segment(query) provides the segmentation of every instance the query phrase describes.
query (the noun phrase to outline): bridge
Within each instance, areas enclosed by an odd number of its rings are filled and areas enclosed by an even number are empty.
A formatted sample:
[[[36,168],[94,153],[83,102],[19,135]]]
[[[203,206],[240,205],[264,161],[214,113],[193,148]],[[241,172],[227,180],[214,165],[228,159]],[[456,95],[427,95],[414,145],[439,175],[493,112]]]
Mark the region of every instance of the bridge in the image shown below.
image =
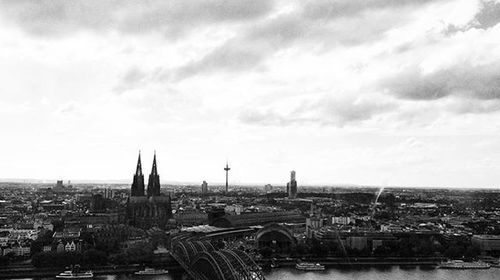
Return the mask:
[[[256,280],[265,279],[262,274],[260,268],[246,252],[240,250],[216,249],[209,240],[191,240],[180,240],[173,243],[171,254],[174,259],[181,265],[191,278],[198,280]]]

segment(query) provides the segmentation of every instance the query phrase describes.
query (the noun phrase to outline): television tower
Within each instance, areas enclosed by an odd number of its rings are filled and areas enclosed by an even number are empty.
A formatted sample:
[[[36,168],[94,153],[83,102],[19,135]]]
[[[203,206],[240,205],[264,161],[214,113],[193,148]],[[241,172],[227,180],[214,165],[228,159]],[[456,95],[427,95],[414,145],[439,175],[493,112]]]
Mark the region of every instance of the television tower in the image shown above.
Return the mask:
[[[225,192],[228,193],[228,173],[230,169],[227,162],[226,163],[226,167],[224,169],[226,173],[226,179]]]

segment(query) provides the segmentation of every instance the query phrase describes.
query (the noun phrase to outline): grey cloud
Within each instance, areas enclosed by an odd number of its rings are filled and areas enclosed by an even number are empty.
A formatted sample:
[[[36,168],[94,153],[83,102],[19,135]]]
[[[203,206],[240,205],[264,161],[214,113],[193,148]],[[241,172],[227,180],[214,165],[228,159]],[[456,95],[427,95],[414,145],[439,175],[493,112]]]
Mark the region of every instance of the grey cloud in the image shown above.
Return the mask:
[[[499,3],[489,0],[485,1],[482,2],[483,6],[480,12],[476,15],[475,19],[480,28],[486,29],[494,26],[500,22],[500,3]]]
[[[329,99],[321,102],[322,110],[327,120],[331,120],[338,123],[343,124],[352,122],[356,122],[368,120],[377,115],[383,114],[397,109],[397,105],[393,103],[385,101],[377,101],[375,97],[371,99],[362,99],[341,101]]]
[[[127,71],[120,79],[119,83],[117,84],[113,90],[114,92],[119,94],[124,92],[125,91],[136,88],[148,78],[148,74],[137,67],[133,67]]]
[[[291,13],[281,15],[275,18],[261,21],[251,26],[247,26],[236,36],[230,39],[205,56],[174,70],[174,76],[181,79],[211,71],[236,72],[255,69],[263,64],[265,60],[272,56],[277,52],[293,45],[303,47],[311,52],[320,52],[329,50],[337,44],[354,45],[372,42],[382,37],[384,32],[393,27],[395,23],[405,19],[400,15],[395,15],[391,17],[386,17],[378,15],[365,15],[361,17],[346,19],[341,22],[325,25],[320,21],[301,18],[299,10]]]
[[[279,125],[304,124],[312,123],[322,125],[342,126],[369,120],[376,116],[391,112],[397,109],[398,105],[394,103],[386,101],[379,101],[375,99],[354,99],[346,98],[342,99],[330,98],[323,98],[313,102],[305,102],[290,113],[280,113],[270,108],[259,110],[251,109],[245,110],[240,114],[239,118],[243,123],[265,125]]]
[[[443,32],[446,35],[452,35],[458,32],[464,32],[472,28],[487,29],[496,26],[500,21],[500,4],[492,0],[484,0],[480,2],[482,6],[478,13],[475,16],[473,20],[464,26],[449,25]]]
[[[500,100],[479,100],[475,99],[461,98],[463,99],[458,99],[448,105],[446,109],[451,112],[458,114],[483,114],[488,113],[495,112],[500,110]]]
[[[170,78],[177,79],[183,79],[200,73],[211,72],[237,72],[250,69],[256,67],[263,60],[265,53],[262,49],[254,45],[233,44],[232,42],[228,42],[202,58],[179,68],[174,71]]]
[[[390,94],[402,99],[425,100],[433,100],[442,98],[448,96],[460,96],[470,98],[483,100],[500,99],[500,74],[498,70],[500,66],[500,62],[476,66],[464,64],[441,70],[428,74],[423,74],[420,70],[415,68],[407,70],[391,79],[382,82],[382,87],[388,90]]]
[[[360,14],[369,10],[373,10],[387,8],[398,8],[411,5],[416,6],[425,4],[428,2],[438,2],[441,0],[310,0],[305,3],[303,13],[304,17],[314,19],[333,19],[341,17],[359,16]]]
[[[82,29],[87,29],[100,31],[115,30],[126,33],[138,33],[158,31],[168,35],[175,35],[208,23],[214,24],[222,22],[242,22],[264,16],[271,12],[274,5],[273,1],[263,0],[241,0],[237,1],[211,0],[170,1],[152,0],[137,1],[131,0],[85,0],[78,1],[56,0],[18,0],[14,1],[0,0],[0,13],[3,18],[10,20],[17,24],[30,33],[40,35],[66,35]]]

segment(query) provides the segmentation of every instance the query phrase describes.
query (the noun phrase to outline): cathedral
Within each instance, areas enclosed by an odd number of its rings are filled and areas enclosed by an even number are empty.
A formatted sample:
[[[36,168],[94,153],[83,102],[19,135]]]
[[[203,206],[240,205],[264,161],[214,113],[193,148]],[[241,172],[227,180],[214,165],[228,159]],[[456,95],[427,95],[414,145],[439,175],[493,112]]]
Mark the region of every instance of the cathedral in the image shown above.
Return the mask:
[[[160,195],[160,179],[157,169],[156,158],[156,154],[155,152],[152,169],[149,178],[146,193],[145,191],[144,176],[142,172],[141,158],[139,154],[136,170],[131,188],[131,193],[127,202],[127,219],[129,224],[138,228],[147,229],[154,227],[165,228],[168,220],[172,218],[170,195]]]

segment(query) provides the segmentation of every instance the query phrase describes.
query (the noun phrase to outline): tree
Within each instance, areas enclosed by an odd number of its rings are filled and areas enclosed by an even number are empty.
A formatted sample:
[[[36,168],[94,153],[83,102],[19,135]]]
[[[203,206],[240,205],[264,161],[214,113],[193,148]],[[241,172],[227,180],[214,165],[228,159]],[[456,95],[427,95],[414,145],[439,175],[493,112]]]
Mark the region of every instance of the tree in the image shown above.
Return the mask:
[[[445,250],[444,255],[449,258],[451,259],[455,259],[460,258],[464,255],[465,248],[463,246],[456,244],[450,244],[448,248]]]
[[[89,249],[83,253],[82,259],[82,263],[88,265],[105,265],[107,262],[107,257],[105,252],[95,249]]]
[[[60,252],[62,253],[54,252],[40,252],[42,253],[37,253],[32,256],[32,262],[33,266],[38,267],[63,267],[71,265],[79,264],[81,262],[82,256],[80,253],[74,252]]]
[[[467,259],[471,260],[477,258],[477,257],[480,253],[480,248],[476,246],[472,245],[467,247],[464,253],[464,257]]]

